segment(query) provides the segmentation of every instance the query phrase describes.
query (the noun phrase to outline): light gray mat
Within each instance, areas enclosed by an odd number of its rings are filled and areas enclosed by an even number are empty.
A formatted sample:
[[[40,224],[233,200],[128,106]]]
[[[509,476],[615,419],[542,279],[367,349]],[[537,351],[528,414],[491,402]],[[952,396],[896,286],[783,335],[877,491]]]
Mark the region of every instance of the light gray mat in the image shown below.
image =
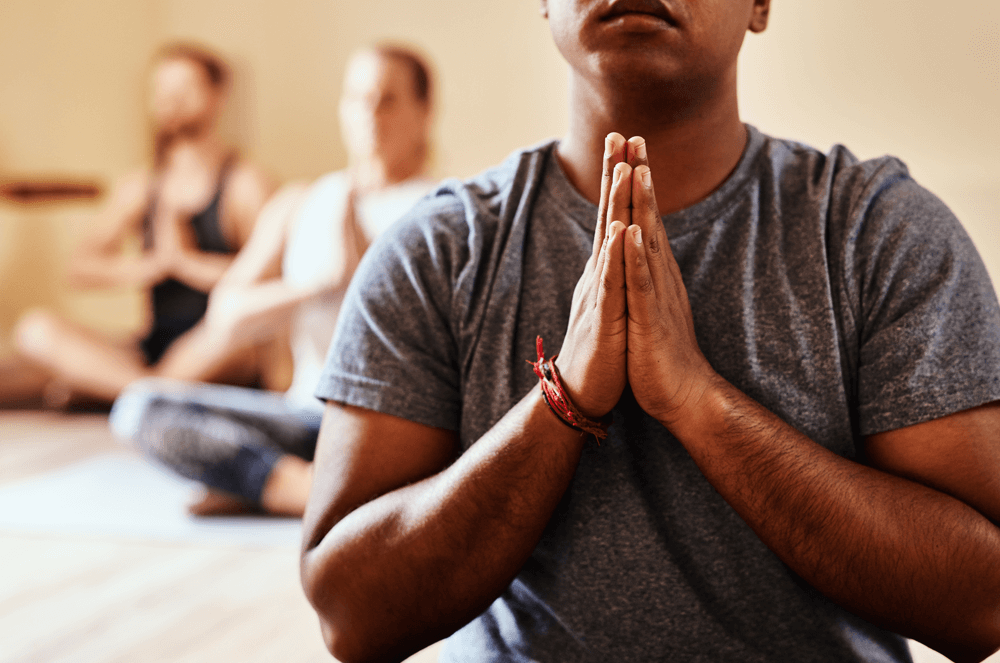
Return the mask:
[[[301,520],[258,516],[195,518],[187,515],[186,506],[195,496],[197,484],[181,479],[139,458],[118,454],[107,454],[57,470],[6,485],[0,486],[0,532],[109,536],[136,540],[222,544],[257,547],[298,547],[301,535]]]

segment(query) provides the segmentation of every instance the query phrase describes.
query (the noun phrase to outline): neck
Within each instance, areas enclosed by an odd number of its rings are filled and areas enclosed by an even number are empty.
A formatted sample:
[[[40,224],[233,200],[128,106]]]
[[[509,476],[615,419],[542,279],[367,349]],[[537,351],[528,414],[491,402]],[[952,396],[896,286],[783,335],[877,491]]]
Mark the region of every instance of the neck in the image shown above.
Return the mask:
[[[641,135],[645,140],[660,213],[667,214],[686,208],[705,198],[722,183],[738,163],[746,144],[746,130],[739,117],[734,69],[713,89],[703,89],[694,94],[676,91],[665,86],[657,90],[643,88],[622,90],[601,86],[574,74],[570,86],[570,127],[558,150],[560,162],[574,186],[591,202],[599,202],[605,137],[611,132],[617,132],[627,138]]]
[[[387,159],[376,157],[355,159],[350,168],[356,183],[360,190],[375,190],[395,185],[422,174],[424,170],[426,149],[420,148],[413,152],[394,159]]]
[[[215,167],[228,153],[229,149],[212,129],[207,129],[199,131],[184,131],[176,133],[168,138],[161,164],[165,169],[180,163],[189,163],[193,160]]]

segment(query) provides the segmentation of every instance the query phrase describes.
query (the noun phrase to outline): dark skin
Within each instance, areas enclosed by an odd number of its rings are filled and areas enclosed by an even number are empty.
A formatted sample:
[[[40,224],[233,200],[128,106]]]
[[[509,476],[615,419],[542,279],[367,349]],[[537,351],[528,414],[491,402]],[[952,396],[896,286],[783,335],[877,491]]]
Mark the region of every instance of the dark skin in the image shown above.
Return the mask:
[[[735,59],[743,33],[766,27],[768,0],[694,0],[671,2],[669,21],[641,15],[607,16],[608,4],[586,0],[559,0],[542,4],[557,43],[572,68],[570,133],[560,145],[559,158],[578,189],[600,206],[593,253],[579,282],[558,363],[571,397],[591,417],[609,412],[629,382],[640,406],[667,427],[686,448],[707,479],[783,562],[830,599],[873,622],[919,640],[960,662],[982,660],[1000,646],[1000,441],[1000,409],[995,403],[866,439],[869,467],[841,458],[802,435],[729,384],[711,368],[698,348],[685,289],[659,216],[704,198],[731,172],[746,142],[735,104]],[[575,471],[584,439],[559,423],[535,389],[455,462],[456,435],[367,410],[330,405],[321,435],[302,560],[303,583],[332,652],[342,660],[399,660],[471,620],[503,591],[531,553]]]

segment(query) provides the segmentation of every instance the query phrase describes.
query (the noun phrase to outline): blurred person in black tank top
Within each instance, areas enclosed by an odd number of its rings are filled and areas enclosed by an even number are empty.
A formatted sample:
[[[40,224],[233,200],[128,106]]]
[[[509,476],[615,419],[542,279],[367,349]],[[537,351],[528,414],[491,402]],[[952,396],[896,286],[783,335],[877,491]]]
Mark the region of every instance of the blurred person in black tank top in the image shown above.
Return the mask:
[[[159,51],[151,76],[150,113],[154,130],[153,167],[130,173],[116,184],[108,204],[78,248],[69,268],[72,285],[86,287],[137,287],[149,293],[149,316],[140,339],[115,340],[79,326],[46,309],[29,312],[18,322],[15,332],[20,374],[34,383],[49,406],[76,402],[111,402],[126,384],[141,377],[156,376],[244,384],[260,379],[263,352],[244,353],[238,358],[220,356],[199,324],[207,307],[208,294],[251,233],[258,212],[275,188],[270,178],[243,159],[217,135],[216,122],[226,98],[230,71],[221,59],[199,46],[173,43]],[[137,256],[123,251],[131,237],[140,239],[142,250]]]

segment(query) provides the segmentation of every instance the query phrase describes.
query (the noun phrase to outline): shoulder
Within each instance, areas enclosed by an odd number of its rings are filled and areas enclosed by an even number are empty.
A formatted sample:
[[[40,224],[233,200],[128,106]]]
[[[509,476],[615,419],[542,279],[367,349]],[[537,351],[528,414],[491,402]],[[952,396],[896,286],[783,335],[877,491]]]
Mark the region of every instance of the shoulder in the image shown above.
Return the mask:
[[[888,155],[862,161],[842,144],[835,144],[826,153],[802,142],[760,135],[762,140],[757,159],[757,172],[771,177],[783,192],[808,196],[815,201],[829,206],[832,213],[849,213],[869,204],[887,188],[912,179],[906,166],[900,159]]]
[[[144,208],[148,203],[152,186],[153,175],[149,169],[137,169],[118,178],[113,185],[111,199],[114,203],[137,208]]]
[[[267,201],[258,215],[254,233],[263,228],[286,228],[295,216],[309,190],[309,183],[302,181],[292,181],[281,186]]]
[[[232,167],[227,177],[225,185],[225,196],[233,202],[256,203],[261,203],[268,198],[277,188],[277,182],[272,176],[256,165],[245,160],[241,160]]]
[[[232,168],[227,177],[223,194],[224,206],[227,216],[231,216],[233,221],[239,228],[238,233],[242,243],[249,235],[260,211],[277,188],[276,180],[262,169],[246,160],[240,160]]]
[[[311,201],[340,200],[346,195],[349,181],[347,172],[343,170],[338,170],[321,175],[310,183],[306,184],[303,193],[304,201]]]
[[[921,232],[960,231],[960,226],[947,206],[937,197],[914,180],[904,162],[896,157],[887,155],[865,160],[859,159],[845,146],[838,144],[825,153],[804,143],[765,136],[757,160],[756,168],[761,180],[771,180],[780,198],[779,203],[796,207],[803,204],[818,212],[832,238],[850,242],[883,236],[894,228]]]
[[[147,210],[150,200],[153,175],[148,169],[137,169],[118,178],[112,187],[106,206],[98,216],[96,225],[104,229],[100,232],[116,233],[129,232],[137,227]]]
[[[444,291],[473,290],[473,283],[492,271],[498,244],[502,243],[517,211],[529,204],[554,142],[516,151],[501,163],[467,179],[446,179],[426,194],[372,245],[360,268],[362,281],[369,272],[374,279],[379,269],[384,277],[436,283]]]
[[[227,177],[226,186],[227,192],[233,196],[247,196],[251,195],[267,197],[277,189],[277,183],[274,177],[255,164],[245,159],[240,159],[232,167]]]
[[[509,155],[504,161],[472,178],[452,185],[453,192],[471,211],[493,217],[500,217],[510,212],[512,208],[531,201],[524,200],[526,195],[531,195],[535,185],[541,179],[557,143],[551,140],[518,150]]]
[[[547,142],[515,151],[499,164],[467,179],[446,179],[430,190],[402,219],[399,228],[406,233],[446,232],[456,238],[475,237],[487,240],[514,211],[531,202],[535,186],[541,178],[555,143]]]

